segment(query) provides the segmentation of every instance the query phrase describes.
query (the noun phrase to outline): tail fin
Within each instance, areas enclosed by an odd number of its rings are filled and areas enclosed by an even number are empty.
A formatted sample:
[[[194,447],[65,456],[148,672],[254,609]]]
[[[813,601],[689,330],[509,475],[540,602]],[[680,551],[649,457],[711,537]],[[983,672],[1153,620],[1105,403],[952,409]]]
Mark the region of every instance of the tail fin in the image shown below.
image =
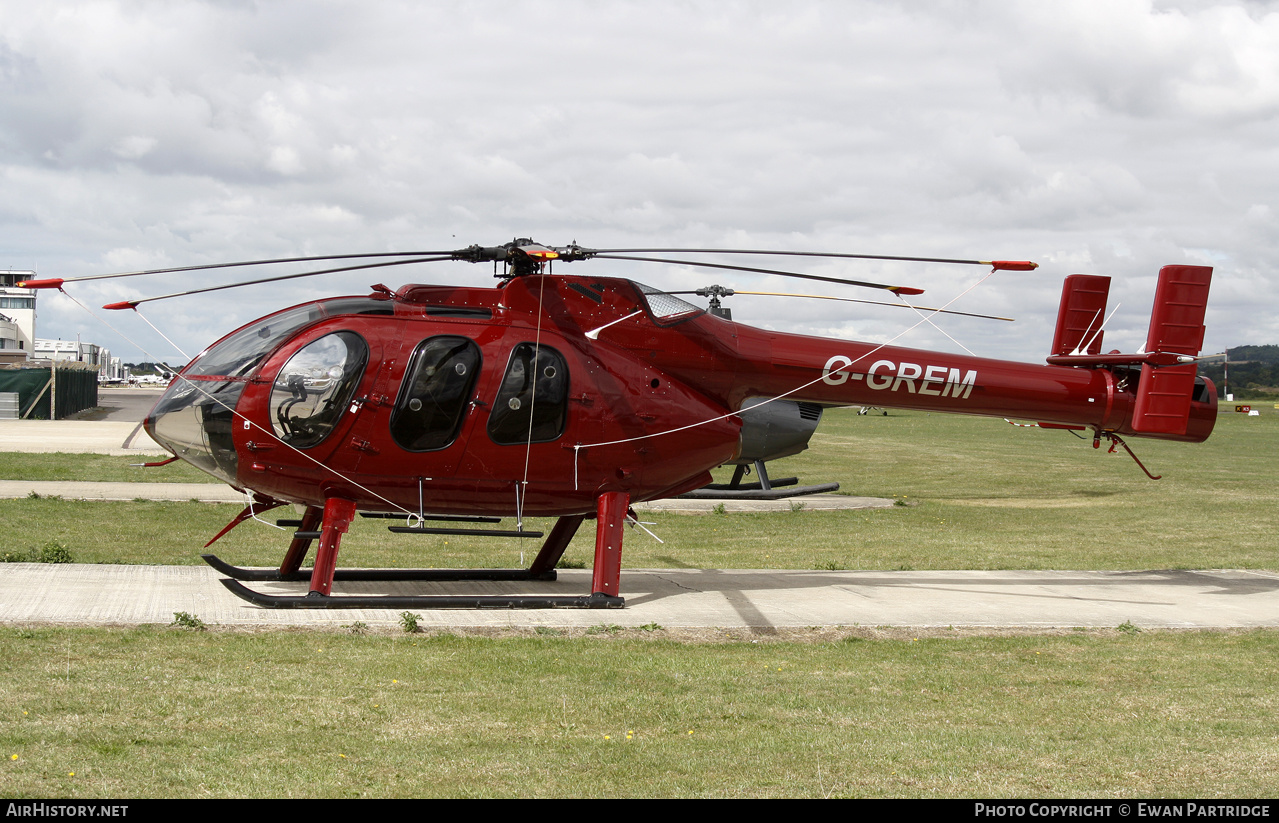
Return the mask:
[[[1126,370],[1141,366],[1140,376],[1135,385],[1131,418],[1116,430],[1123,433],[1166,439],[1202,442],[1211,432],[1216,420],[1216,394],[1211,382],[1199,377],[1194,359],[1200,352],[1204,337],[1204,322],[1212,267],[1172,265],[1160,269],[1147,342],[1140,353],[1101,353],[1101,330],[1109,286],[1109,278],[1090,275],[1072,275],[1065,280],[1052,353],[1046,358],[1049,364],[1094,369]]]
[[[1104,316],[1111,278],[1104,276],[1077,274],[1067,277],[1064,284],[1052,351],[1053,355],[1099,354],[1101,348]]]
[[[1145,352],[1152,354],[1197,357],[1201,350],[1205,332],[1204,321],[1212,271],[1211,267],[1175,265],[1163,267],[1160,271]],[[1132,428],[1136,433],[1185,434],[1196,383],[1197,367],[1193,362],[1183,365],[1158,367],[1151,362],[1144,362],[1133,413]]]

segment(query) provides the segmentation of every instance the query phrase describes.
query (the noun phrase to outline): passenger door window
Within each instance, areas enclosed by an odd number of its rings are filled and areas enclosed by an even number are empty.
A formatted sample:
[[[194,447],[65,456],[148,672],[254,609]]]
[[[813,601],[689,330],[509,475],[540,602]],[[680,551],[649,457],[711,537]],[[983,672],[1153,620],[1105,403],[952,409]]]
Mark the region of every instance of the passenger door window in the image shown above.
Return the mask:
[[[408,368],[391,417],[390,425],[393,438],[404,449],[417,452],[444,449],[457,438],[480,369],[481,359],[480,351],[473,341],[460,336],[440,336],[424,340],[415,350]]]
[[[530,343],[521,343],[514,348],[495,401],[488,425],[488,432],[494,443],[509,445],[555,440],[565,429],[568,388],[568,375],[564,358],[552,349]]]

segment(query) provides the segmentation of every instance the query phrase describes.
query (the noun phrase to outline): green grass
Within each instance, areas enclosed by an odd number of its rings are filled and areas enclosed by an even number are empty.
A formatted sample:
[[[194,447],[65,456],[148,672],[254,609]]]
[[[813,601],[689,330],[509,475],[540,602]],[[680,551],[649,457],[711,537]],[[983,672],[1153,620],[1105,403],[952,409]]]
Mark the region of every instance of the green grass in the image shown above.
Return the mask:
[[[221,483],[217,479],[180,461],[161,467],[144,468],[136,464],[164,460],[164,456],[142,455],[125,457],[95,454],[65,453],[23,453],[7,452],[0,454],[0,473],[3,479],[35,481],[70,481],[164,483]]]
[[[1013,427],[999,420],[916,413],[858,416],[847,409],[829,411],[808,452],[769,467],[774,477],[797,473],[802,482],[837,480],[845,493],[893,498],[911,504],[878,510],[818,512],[807,508],[773,514],[651,515],[661,545],[639,531],[627,532],[622,561],[629,568],[1041,569],[1273,568],[1279,494],[1273,468],[1279,460],[1279,415],[1222,415],[1214,436],[1202,445],[1132,439],[1131,446],[1162,481],[1149,481],[1125,453],[1108,454],[1065,432]],[[202,545],[239,511],[238,506],[191,503],[99,503],[42,499],[0,501],[0,518],[9,526],[0,537],[0,552],[26,552],[54,539],[66,545],[78,562],[195,564]],[[487,567],[514,566],[536,553],[537,540],[390,536],[384,522],[359,521],[343,541],[343,565]],[[258,523],[245,523],[215,547],[226,560],[243,565],[276,565],[288,540],[286,533]],[[570,547],[565,559],[590,565],[594,534],[587,524]],[[174,466],[141,472],[165,480]],[[531,528],[549,530],[551,520],[531,519]],[[97,479],[90,463],[77,479]],[[287,509],[268,513],[266,519],[294,515]]]
[[[144,627],[136,630],[0,629],[0,658],[6,661],[5,689],[0,694],[0,780],[5,797],[360,797],[513,796],[900,797],[930,796],[1269,797],[1279,789],[1272,665],[1279,648],[1277,632],[1206,633],[1090,632],[1051,636],[961,637],[861,634],[834,641],[690,643],[638,638],[639,630],[581,636],[477,637],[300,633],[244,634]]]

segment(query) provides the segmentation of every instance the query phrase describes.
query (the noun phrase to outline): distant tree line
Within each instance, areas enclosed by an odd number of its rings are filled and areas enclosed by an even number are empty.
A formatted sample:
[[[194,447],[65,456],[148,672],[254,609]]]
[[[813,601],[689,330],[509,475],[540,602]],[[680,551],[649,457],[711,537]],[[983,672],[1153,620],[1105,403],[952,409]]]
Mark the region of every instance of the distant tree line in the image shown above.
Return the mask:
[[[1279,400],[1279,345],[1246,345],[1228,349],[1228,389],[1238,400]],[[1200,363],[1200,373],[1212,380],[1217,387],[1219,395],[1224,396],[1226,363],[1218,359]]]

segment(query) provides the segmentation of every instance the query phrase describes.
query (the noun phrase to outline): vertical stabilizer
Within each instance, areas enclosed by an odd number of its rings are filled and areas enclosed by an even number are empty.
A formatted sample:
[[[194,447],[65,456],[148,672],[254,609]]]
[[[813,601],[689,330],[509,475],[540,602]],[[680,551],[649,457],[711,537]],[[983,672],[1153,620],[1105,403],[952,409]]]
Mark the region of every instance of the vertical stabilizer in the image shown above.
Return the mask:
[[[1211,267],[1175,265],[1161,267],[1145,352],[1197,357],[1201,350],[1205,332],[1204,321],[1212,271]],[[1185,434],[1197,374],[1197,366],[1193,364],[1159,367],[1144,363],[1134,408],[1132,427],[1137,433]]]
[[[1077,274],[1065,278],[1052,350],[1052,355],[1095,354],[1100,353],[1102,341],[1102,327],[1111,279],[1105,276]]]

